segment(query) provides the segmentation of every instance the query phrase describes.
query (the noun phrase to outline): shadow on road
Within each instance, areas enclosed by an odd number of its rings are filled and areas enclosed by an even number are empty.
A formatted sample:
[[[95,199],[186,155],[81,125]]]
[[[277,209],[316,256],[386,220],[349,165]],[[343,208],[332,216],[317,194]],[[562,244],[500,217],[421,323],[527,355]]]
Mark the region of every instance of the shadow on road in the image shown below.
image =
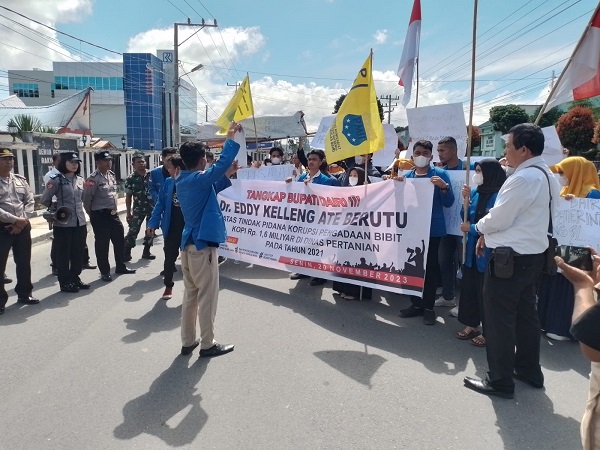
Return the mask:
[[[128,318],[124,319],[127,329],[134,332],[121,338],[124,343],[132,343],[139,342],[147,338],[153,333],[172,330],[180,327],[181,308],[181,304],[175,307],[169,307],[168,301],[162,300],[158,300],[154,305],[152,309],[138,319],[134,319]]]
[[[200,407],[201,396],[196,387],[206,370],[210,359],[199,359],[190,366],[188,357],[177,356],[173,362],[152,384],[147,393],[128,402],[123,409],[123,423],[117,426],[114,431],[114,437],[123,440],[130,440],[144,433],[156,436],[166,444],[173,447],[180,447],[192,443],[208,420],[208,414]],[[184,416],[179,419],[180,414]]]

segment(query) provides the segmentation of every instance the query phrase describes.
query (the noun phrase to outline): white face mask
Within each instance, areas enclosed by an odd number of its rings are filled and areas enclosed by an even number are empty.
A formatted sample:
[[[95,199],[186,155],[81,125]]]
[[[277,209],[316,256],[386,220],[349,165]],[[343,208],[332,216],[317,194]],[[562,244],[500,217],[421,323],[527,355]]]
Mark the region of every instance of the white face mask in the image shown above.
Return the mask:
[[[419,168],[423,168],[428,166],[430,161],[430,158],[423,156],[416,156],[418,157],[414,157],[414,160],[415,166]]]
[[[569,179],[563,174],[562,176],[561,174],[558,180],[560,185],[564,187],[565,187],[569,185]]]
[[[349,185],[352,186],[356,186],[358,183],[358,177],[354,177],[353,176],[349,177]]]
[[[515,168],[507,166],[503,166],[503,170],[504,169],[507,176],[507,177],[513,175],[515,171]]]
[[[271,160],[272,164],[277,165],[281,162],[281,159],[278,157],[272,157]]]
[[[365,161],[365,158],[362,156],[355,156],[355,163],[358,165],[363,165]]]
[[[473,183],[477,185],[482,185],[483,183],[483,177],[482,173],[475,173],[472,178],[473,179]]]

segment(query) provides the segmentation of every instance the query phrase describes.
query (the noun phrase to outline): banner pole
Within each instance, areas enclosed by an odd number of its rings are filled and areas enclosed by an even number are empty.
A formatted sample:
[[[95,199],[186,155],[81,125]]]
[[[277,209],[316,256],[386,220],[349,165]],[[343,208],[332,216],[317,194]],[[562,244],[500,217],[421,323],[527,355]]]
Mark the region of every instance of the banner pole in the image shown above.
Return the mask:
[[[415,104],[415,108],[419,107],[418,106],[419,86],[419,59],[417,56],[416,61],[416,87]]]
[[[465,181],[465,185],[469,185],[470,169],[472,146],[473,126],[474,100],[475,82],[476,52],[477,24],[478,4],[478,0],[474,0],[473,32],[472,39],[472,52],[471,75],[471,83],[470,102],[469,113],[468,136],[466,153],[467,159]],[[469,212],[468,210],[470,198],[463,198],[463,222],[467,222]],[[467,233],[463,231],[462,259],[463,263],[466,259],[466,245]]]

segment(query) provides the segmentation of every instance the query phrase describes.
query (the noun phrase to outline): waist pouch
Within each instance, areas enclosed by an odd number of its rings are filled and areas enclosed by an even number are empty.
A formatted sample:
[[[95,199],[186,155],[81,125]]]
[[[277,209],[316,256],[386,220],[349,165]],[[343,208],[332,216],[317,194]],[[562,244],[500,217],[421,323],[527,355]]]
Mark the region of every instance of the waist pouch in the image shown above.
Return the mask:
[[[509,279],[513,277],[514,271],[514,258],[515,254],[514,250],[510,247],[498,247],[494,250],[493,257],[493,273],[495,277],[502,279]]]

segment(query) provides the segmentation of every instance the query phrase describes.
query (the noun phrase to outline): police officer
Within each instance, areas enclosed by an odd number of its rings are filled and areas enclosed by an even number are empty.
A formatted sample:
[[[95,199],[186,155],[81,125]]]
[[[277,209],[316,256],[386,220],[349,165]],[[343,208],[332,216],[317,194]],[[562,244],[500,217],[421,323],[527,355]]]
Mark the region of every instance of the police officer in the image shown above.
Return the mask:
[[[76,152],[59,153],[59,160],[57,164],[57,172],[50,176],[40,202],[46,206],[52,205],[55,198],[56,208],[68,208],[69,216],[65,224],[55,220],[52,225],[53,229],[53,246],[56,246],[55,260],[59,283],[61,291],[75,293],[82,289],[89,289],[91,285],[83,283],[79,277],[82,270],[84,249],[87,232],[85,215],[82,202],[84,182],[83,178],[79,176],[81,160]]]
[[[16,267],[17,282],[15,289],[18,297],[17,302],[30,305],[39,303],[39,300],[32,296],[33,287],[31,281],[31,226],[26,214],[34,211],[34,198],[25,177],[11,173],[14,166],[14,156],[9,149],[0,149],[0,273],[4,273],[11,248]],[[0,315],[4,313],[8,297],[4,284],[0,282]]]
[[[136,152],[132,158],[133,173],[126,179],[125,184],[127,216],[127,222],[130,227],[125,239],[125,262],[130,261],[132,248],[136,246],[136,240],[144,219],[148,222],[153,210],[154,202],[148,191],[148,187],[149,173],[146,168],[146,162],[142,152]],[[156,257],[149,252],[153,242],[153,235],[145,235],[144,240],[144,247],[142,258],[152,260]],[[132,209],[132,198],[133,200],[133,212]]]
[[[112,242],[116,266],[115,274],[133,274],[135,270],[126,268],[124,261],[124,229],[117,212],[117,183],[115,175],[111,170],[112,164],[112,157],[107,149],[94,153],[97,169],[89,176],[84,184],[83,204],[85,209],[90,217],[90,221],[95,234],[95,250],[98,266],[100,270],[102,281],[112,281],[108,257],[110,241]]]

